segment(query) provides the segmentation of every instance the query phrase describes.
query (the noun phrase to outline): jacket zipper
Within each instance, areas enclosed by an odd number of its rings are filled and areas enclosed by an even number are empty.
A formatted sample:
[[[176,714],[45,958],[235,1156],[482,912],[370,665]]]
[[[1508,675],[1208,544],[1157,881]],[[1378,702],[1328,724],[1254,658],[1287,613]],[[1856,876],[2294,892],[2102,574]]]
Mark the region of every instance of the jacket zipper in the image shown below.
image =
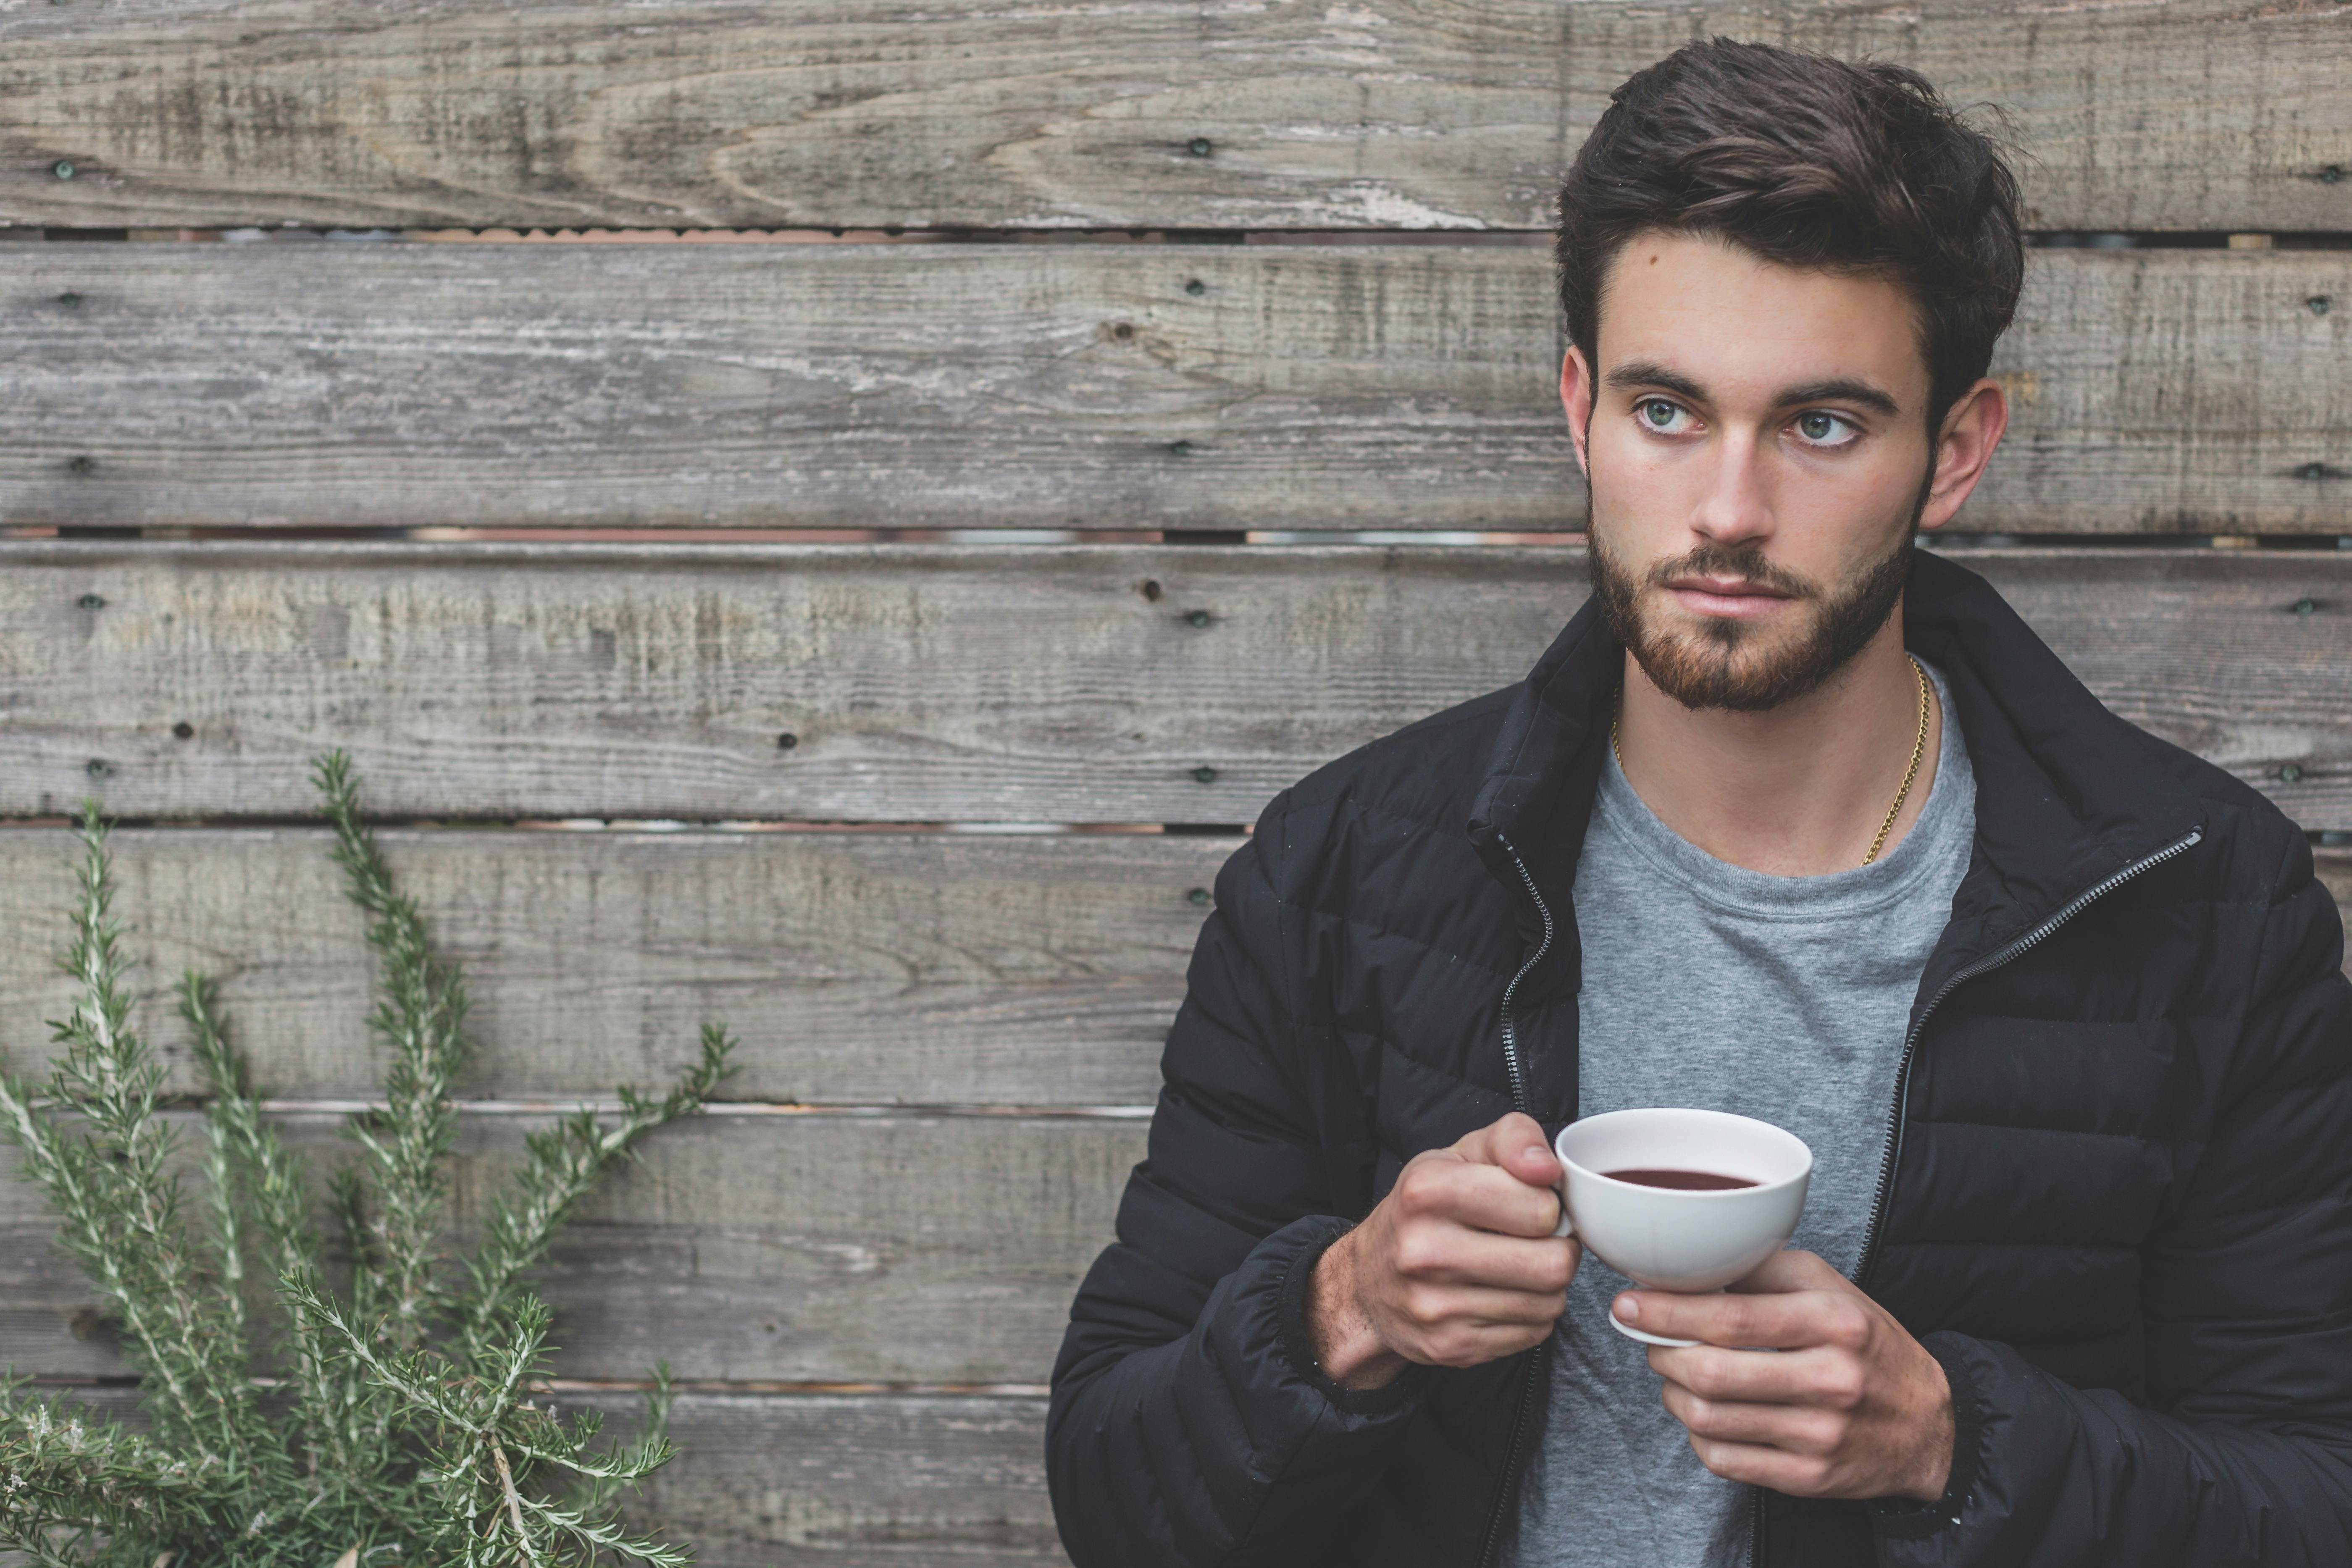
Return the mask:
[[[1511,1013],[1515,992],[1526,977],[1547,955],[1555,939],[1554,921],[1531,876],[1515,847],[1498,833],[1496,837],[1508,855],[1541,919],[1542,931],[1538,948],[1514,975],[1503,995],[1500,1011],[1502,1044],[1514,1108],[1525,1114],[1531,1114]]]
[[[1501,1037],[1514,1109],[1531,1115],[1511,1012],[1515,994],[1525,978],[1547,956],[1555,938],[1555,924],[1533,879],[1516,848],[1498,832],[1496,837],[1509,857],[1542,921],[1542,933],[1538,948],[1507,983],[1500,1006]],[[1475,1568],[1488,1568],[1499,1536],[1499,1530],[1529,1417],[1543,1348],[1540,1343],[1529,1352],[1518,1392],[1509,1440]]]
[[[1917,1043],[1930,1016],[1958,984],[2010,963],[2042,942],[2084,908],[2125,882],[2192,847],[2201,840],[2201,828],[2192,828],[2184,837],[2126,867],[2072,899],[2049,918],[1993,953],[1969,965],[1948,978],[1931,997],[1906,1035],[1899,1059],[1882,1163],[1866,1226],[1864,1249],[1852,1279],[1860,1286],[1874,1262],[1900,1149],[1907,1081]],[[1748,1563],[1754,1568],[1760,1561],[1763,1518],[1763,1488],[1752,1488]]]
[[[1893,1180],[1899,1160],[1907,1081],[1917,1043],[1927,1023],[1946,997],[1959,984],[2005,964],[2038,945],[2088,905],[2135,877],[2187,851],[2201,840],[2201,827],[2195,827],[2183,837],[2116,871],[2067,902],[2048,919],[1991,954],[1952,974],[1932,996],[1906,1037],[1898,1063],[1895,1093],[1888,1118],[1887,1133],[1861,1258],[1852,1277],[1859,1286],[1874,1264]]]

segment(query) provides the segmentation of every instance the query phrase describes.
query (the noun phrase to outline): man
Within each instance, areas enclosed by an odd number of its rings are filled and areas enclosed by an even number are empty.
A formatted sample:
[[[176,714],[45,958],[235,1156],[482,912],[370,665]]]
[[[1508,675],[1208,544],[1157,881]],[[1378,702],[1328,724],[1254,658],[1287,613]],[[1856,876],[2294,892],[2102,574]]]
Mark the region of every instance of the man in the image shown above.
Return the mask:
[[[1062,1537],[1080,1568],[1159,1564],[2352,1563],[2352,1012],[2337,920],[2300,833],[2252,789],[2106,713],[1979,577],[1913,547],[1966,500],[2005,429],[2006,404],[1985,371],[2021,276],[2013,184],[1997,153],[1912,73],[1718,41],[1687,47],[1621,88],[1564,184],[1558,256],[1570,340],[1560,390],[1590,494],[1591,597],[1523,683],[1417,723],[1330,764],[1276,797],[1221,874],[1163,1060],[1165,1089],[1108,1247],[1082,1286],[1055,1375],[1047,1461]],[[1812,1189],[1792,1248],[1719,1296],[1636,1290],[1559,1238],[1549,1135],[1576,1116],[1636,1104],[1704,1105],[1785,1125],[1814,1150]],[[1647,1349],[1611,1331],[1610,1315],[1696,1346]]]

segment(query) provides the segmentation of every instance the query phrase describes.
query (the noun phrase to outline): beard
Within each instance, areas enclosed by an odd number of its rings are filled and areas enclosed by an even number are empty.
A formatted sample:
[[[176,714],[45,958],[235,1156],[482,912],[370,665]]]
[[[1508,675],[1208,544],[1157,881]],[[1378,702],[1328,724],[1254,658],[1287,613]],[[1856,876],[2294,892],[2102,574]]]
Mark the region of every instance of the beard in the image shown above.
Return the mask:
[[[1631,652],[1653,683],[1686,708],[1763,712],[1821,688],[1880,632],[1900,599],[1933,474],[1932,464],[1912,509],[1910,522],[1893,549],[1832,584],[1820,584],[1770,563],[1759,544],[1724,545],[1707,542],[1681,556],[1657,563],[1638,575],[1609,549],[1594,497],[1588,531],[1587,573],[1616,638]],[[1668,583],[1690,574],[1738,577],[1788,597],[1802,624],[1790,631],[1734,618],[1705,617],[1695,626],[1671,626],[1643,601],[1664,597]]]

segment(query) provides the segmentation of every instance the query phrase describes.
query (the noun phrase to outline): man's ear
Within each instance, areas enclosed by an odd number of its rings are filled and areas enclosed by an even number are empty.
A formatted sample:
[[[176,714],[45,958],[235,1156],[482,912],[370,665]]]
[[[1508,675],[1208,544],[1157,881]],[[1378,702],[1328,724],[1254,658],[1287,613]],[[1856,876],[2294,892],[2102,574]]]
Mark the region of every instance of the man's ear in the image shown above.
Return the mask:
[[[1998,382],[1989,377],[1979,380],[1958,398],[1944,418],[1938,440],[1935,473],[1919,523],[1924,530],[1940,527],[1956,514],[1982,475],[2007,426],[2009,414],[2005,393]]]
[[[1592,398],[1591,368],[1580,349],[1572,343],[1564,356],[1559,386],[1560,397],[1569,425],[1577,461],[1589,481],[1590,472],[1586,447]]]

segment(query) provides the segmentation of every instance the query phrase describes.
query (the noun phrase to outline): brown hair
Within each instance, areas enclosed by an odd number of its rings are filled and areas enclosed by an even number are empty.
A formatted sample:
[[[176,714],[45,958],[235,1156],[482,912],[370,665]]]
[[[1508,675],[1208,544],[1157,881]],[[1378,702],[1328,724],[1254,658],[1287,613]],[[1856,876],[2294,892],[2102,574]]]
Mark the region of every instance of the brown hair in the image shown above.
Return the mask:
[[[1908,291],[1917,306],[1931,390],[1927,412],[1931,437],[1958,395],[1986,372],[1994,342],[2011,320],[2023,271],[2016,182],[1993,139],[1960,120],[1923,76],[1897,64],[1864,63],[1719,37],[1687,44],[1621,84],[1570,168],[1561,189],[1554,258],[1570,340],[1595,359],[1601,287],[1609,264],[1632,236],[1647,229],[1719,237],[1777,264],[1885,277]]]

